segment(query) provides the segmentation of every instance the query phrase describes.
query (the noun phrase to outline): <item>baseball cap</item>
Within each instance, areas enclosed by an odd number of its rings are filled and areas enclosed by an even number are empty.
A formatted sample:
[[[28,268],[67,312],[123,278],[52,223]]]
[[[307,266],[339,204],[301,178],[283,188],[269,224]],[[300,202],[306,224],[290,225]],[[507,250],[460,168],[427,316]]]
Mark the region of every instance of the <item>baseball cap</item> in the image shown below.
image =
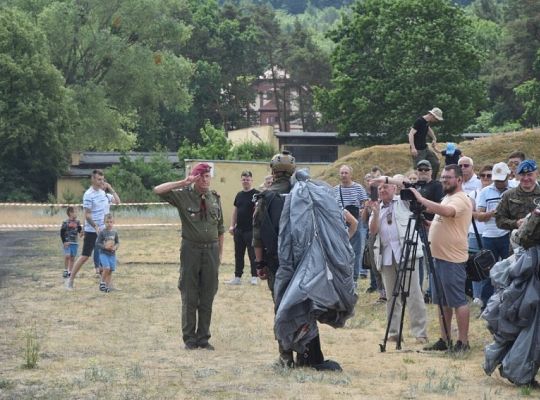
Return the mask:
[[[537,166],[536,161],[528,159],[530,160],[525,160],[520,163],[517,168],[516,171],[517,174],[522,174],[532,172],[537,170]]]
[[[492,181],[502,181],[506,180],[508,176],[511,172],[509,168],[506,163],[502,162],[499,162],[493,166],[492,173]]]
[[[446,148],[446,155],[452,156],[453,155],[454,155],[456,148],[456,144],[452,142],[448,142]]]
[[[432,169],[431,163],[427,160],[423,159],[425,160],[420,160],[417,164],[417,168],[418,168],[422,166],[426,167],[430,169]]]

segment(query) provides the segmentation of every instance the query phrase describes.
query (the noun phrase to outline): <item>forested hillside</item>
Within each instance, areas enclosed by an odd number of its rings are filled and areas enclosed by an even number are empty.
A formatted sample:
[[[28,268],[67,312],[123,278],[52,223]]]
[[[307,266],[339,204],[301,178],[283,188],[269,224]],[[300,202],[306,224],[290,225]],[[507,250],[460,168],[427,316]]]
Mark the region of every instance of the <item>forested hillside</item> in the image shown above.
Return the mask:
[[[503,131],[540,124],[540,2],[525,0],[477,0],[466,6],[447,0],[315,0],[307,1],[129,0],[0,0],[0,199],[43,199],[52,191],[55,178],[65,170],[72,150],[176,150],[199,146],[208,128],[223,132],[260,123],[259,116],[252,106],[261,95],[278,107],[278,127],[284,131],[289,120],[300,121],[303,131],[337,131],[343,135],[356,134],[358,144],[401,142],[413,118],[435,105],[443,109],[446,121],[438,127],[441,138],[449,138],[464,131]],[[264,74],[271,87],[266,93],[258,93],[255,85]],[[294,107],[286,107],[290,92],[295,92]]]

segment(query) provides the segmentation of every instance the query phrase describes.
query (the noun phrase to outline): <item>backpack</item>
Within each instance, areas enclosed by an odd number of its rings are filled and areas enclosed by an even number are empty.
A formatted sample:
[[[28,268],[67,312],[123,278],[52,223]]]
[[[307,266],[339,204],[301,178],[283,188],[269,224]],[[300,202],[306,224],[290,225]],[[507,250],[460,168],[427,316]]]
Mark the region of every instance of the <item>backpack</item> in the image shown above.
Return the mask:
[[[266,206],[266,210],[262,218],[260,229],[260,235],[266,254],[271,257],[277,257],[278,251],[279,223],[285,200],[285,196],[275,191],[266,191],[260,194],[262,198],[264,198]]]

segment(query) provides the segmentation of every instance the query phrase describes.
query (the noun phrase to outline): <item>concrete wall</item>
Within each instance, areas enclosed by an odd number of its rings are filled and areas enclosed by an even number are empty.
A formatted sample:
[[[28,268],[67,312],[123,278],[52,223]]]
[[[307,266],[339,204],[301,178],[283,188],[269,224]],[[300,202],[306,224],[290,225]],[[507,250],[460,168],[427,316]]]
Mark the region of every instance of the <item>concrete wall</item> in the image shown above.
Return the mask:
[[[234,199],[237,193],[242,189],[240,181],[240,176],[243,170],[247,170],[252,171],[254,186],[256,188],[264,182],[264,177],[270,174],[269,162],[224,161],[205,161],[212,165],[213,176],[211,188],[219,193],[221,197],[224,214],[224,223],[227,229],[230,222]],[[308,168],[312,177],[322,172],[331,164],[323,163],[312,163],[308,164],[298,164],[298,168]],[[186,165],[187,169],[186,173],[188,174],[192,167],[204,160],[187,160]]]
[[[60,177],[56,183],[56,194],[58,202],[64,202],[68,200],[64,197],[68,194],[74,195],[81,200],[86,188],[83,187],[83,182],[88,181],[88,178],[74,178]]]

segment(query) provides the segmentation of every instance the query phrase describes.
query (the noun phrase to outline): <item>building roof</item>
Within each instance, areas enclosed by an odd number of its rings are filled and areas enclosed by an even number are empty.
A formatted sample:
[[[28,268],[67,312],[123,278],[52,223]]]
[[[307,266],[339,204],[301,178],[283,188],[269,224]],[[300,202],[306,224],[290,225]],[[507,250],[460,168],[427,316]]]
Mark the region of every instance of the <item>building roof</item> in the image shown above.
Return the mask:
[[[122,156],[126,156],[131,160],[135,160],[142,157],[145,162],[149,162],[156,154],[155,152],[130,152],[126,153],[114,152],[84,152],[80,154],[80,158],[79,165],[90,164],[94,165],[97,164],[109,165],[118,164]],[[168,160],[173,163],[178,163],[179,161],[178,154],[174,152],[165,153]]]
[[[278,137],[284,137],[282,138],[291,137],[297,137],[308,138],[312,137],[312,138],[316,137],[321,138],[335,138],[339,135],[338,134],[337,132],[309,132],[297,131],[294,131],[290,132],[275,132],[275,136]]]

